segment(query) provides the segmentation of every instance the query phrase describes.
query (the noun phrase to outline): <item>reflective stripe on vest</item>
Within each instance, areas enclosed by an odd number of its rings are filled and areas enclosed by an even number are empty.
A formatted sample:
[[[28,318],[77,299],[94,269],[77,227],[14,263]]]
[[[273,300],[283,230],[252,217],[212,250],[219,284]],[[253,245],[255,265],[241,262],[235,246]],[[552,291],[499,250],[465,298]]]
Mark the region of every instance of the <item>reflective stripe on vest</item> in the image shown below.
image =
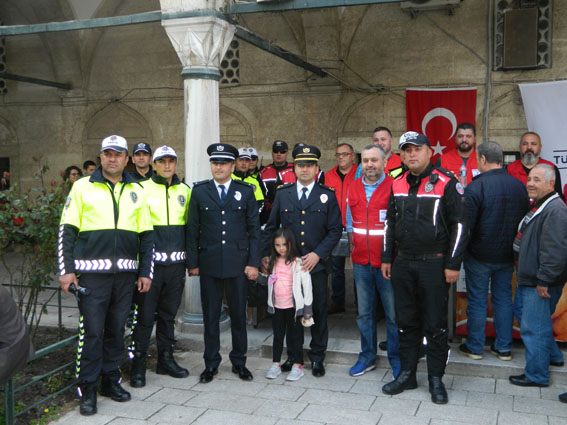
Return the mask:
[[[154,260],[160,262],[165,262],[169,259],[167,258],[169,257],[171,261],[178,261],[185,260],[186,258],[186,252],[184,251],[174,251],[176,252],[171,252],[168,256],[168,253],[164,252],[155,252],[154,255]]]
[[[367,229],[361,228],[354,228],[353,226],[353,233],[361,234],[366,235],[368,234],[369,236],[384,236],[385,233],[384,230],[368,230],[368,232],[367,234]]]
[[[106,270],[110,270],[112,266],[112,261],[109,259],[94,259],[92,260],[74,260],[75,265],[75,269],[81,271],[91,271]]]

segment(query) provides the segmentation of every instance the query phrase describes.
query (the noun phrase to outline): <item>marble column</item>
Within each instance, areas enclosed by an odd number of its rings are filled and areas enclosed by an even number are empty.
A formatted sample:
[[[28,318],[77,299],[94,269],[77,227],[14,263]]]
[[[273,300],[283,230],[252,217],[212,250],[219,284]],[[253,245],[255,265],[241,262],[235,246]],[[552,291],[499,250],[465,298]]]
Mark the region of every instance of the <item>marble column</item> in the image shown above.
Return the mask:
[[[221,19],[212,12],[210,16],[202,16],[164,20],[162,24],[183,66],[182,75],[184,84],[185,163],[185,181],[190,185],[194,182],[211,178],[209,162],[206,149],[211,143],[220,142],[219,107],[219,65],[227,50],[235,32],[234,26]],[[202,324],[202,312],[200,298],[200,286],[198,277],[188,277],[185,286],[185,304],[180,331],[189,330],[196,324]],[[202,0],[161,0],[162,12],[171,13],[210,8],[212,1]],[[228,320],[224,314],[220,321]]]

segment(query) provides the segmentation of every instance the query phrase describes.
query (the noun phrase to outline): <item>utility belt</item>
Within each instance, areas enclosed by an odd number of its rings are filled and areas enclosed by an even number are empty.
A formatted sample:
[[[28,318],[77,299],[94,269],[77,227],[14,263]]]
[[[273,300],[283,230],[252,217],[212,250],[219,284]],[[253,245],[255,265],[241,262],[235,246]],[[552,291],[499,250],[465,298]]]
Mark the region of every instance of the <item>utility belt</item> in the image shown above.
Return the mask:
[[[397,253],[397,257],[400,258],[410,260],[426,260],[441,259],[444,257],[444,253],[436,253],[418,254],[414,254],[398,250]]]

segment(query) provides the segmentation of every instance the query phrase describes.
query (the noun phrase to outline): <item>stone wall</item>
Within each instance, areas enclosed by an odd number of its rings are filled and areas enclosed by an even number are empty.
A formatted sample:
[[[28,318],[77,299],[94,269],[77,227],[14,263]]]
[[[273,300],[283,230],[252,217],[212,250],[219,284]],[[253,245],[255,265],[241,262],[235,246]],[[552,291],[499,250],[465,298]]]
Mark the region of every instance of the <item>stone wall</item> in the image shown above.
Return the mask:
[[[270,13],[238,16],[239,23],[264,38],[326,69],[336,77],[321,78],[244,42],[240,42],[240,86],[221,88],[221,140],[240,146],[250,145],[257,148],[265,164],[271,161],[270,150],[273,139],[285,139],[291,145],[302,142],[319,145],[323,152],[322,168],[330,168],[334,161],[334,145],[345,140],[359,148],[368,143],[372,129],[378,125],[390,126],[396,138],[405,130],[405,87],[477,87],[477,128],[482,142],[487,67],[488,1],[465,0],[451,17],[442,11],[434,11],[412,18],[396,4],[333,8],[281,14]],[[160,23],[152,23],[103,29],[6,37],[8,72],[73,84],[72,91],[8,81],[8,92],[0,101],[0,157],[10,156],[13,178],[24,186],[33,184],[34,156],[42,156],[51,167],[49,177],[59,179],[59,171],[71,164],[79,164],[96,156],[101,138],[113,133],[125,136],[131,144],[144,140],[156,147],[167,143],[183,153],[183,96],[180,63]],[[527,128],[517,82],[567,78],[567,2],[555,0],[553,18],[553,68],[543,70],[495,72],[487,74],[493,81],[488,122],[488,136],[510,150],[516,150],[519,135]],[[159,10],[158,0],[108,0],[100,10],[108,16]],[[6,24],[46,22],[41,16],[30,18],[24,7],[16,8],[9,3],[0,7],[0,16]],[[73,19],[65,10],[61,19]],[[63,2],[51,0],[54,8]]]

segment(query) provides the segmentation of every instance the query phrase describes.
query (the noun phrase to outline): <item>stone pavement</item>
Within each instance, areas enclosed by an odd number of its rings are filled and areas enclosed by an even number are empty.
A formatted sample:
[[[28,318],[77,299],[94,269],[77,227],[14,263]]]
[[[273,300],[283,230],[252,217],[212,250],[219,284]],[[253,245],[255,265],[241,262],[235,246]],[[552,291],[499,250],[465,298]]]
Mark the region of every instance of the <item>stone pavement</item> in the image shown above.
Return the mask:
[[[72,410],[52,424],[63,425],[93,425],[97,424],[128,425],[186,424],[205,425],[301,425],[322,424],[361,425],[371,424],[412,425],[442,425],[456,424],[565,425],[567,421],[567,406],[557,400],[557,394],[567,391],[567,383],[554,385],[544,389],[514,387],[505,379],[485,378],[450,375],[445,378],[450,400],[448,405],[442,406],[431,403],[427,387],[427,375],[418,373],[418,388],[395,396],[385,396],[380,387],[391,379],[391,374],[387,369],[379,368],[360,377],[354,378],[348,376],[348,365],[328,364],[326,377],[314,378],[307,367],[305,377],[296,382],[285,382],[285,373],[272,382],[264,377],[271,362],[269,358],[249,357],[247,365],[255,376],[253,382],[242,382],[231,371],[230,362],[225,358],[214,381],[206,385],[198,383],[198,376],[203,367],[201,353],[182,352],[175,354],[182,365],[189,368],[191,375],[185,379],[176,379],[148,372],[147,386],[141,389],[132,389],[125,383],[134,398],[128,403],[117,403],[99,396],[98,414],[91,417],[80,417],[77,405]]]

